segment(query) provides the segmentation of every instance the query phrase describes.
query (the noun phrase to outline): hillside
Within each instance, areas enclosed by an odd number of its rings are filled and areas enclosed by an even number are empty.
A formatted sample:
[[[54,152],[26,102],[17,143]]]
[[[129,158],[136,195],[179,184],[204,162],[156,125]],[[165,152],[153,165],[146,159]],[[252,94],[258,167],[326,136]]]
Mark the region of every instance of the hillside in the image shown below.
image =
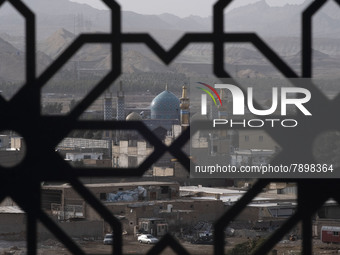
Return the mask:
[[[84,4],[75,3],[68,0],[24,0],[37,15],[37,24],[38,50],[42,52],[38,54],[39,63],[38,70],[42,70],[66,48],[79,33],[86,32],[109,31],[110,15],[109,11],[98,10]],[[307,0],[303,5],[286,5],[282,7],[272,7],[262,0],[256,3],[234,9],[225,13],[225,19],[226,31],[237,31],[256,32],[275,51],[290,64],[292,68],[299,71],[301,62],[300,14],[312,0]],[[128,74],[144,72],[173,72],[182,73],[189,76],[206,75],[212,75],[212,44],[197,44],[189,45],[168,68],[146,47],[135,44],[125,44],[123,48],[123,72]],[[191,31],[211,31],[212,25],[211,18],[203,18],[196,16],[191,16],[183,18],[167,13],[159,15],[143,15],[132,12],[123,12],[122,19],[123,32],[149,32],[164,48],[169,48],[183,33]],[[339,7],[331,1],[314,18],[314,30],[316,36],[313,40],[315,68],[322,72],[327,69],[328,73],[337,73],[336,67],[340,64],[338,57],[340,53],[340,17],[337,13]],[[1,42],[0,79],[11,81],[23,79],[24,67],[22,25],[23,23],[8,5],[4,5],[0,18],[0,34],[4,38]],[[276,75],[275,70],[262,55],[250,44],[229,44],[225,44],[225,65],[229,72],[244,77],[264,77]],[[109,70],[111,66],[111,53],[110,46],[106,44],[85,45],[65,67],[74,73],[75,69]]]
[[[0,38],[0,81],[5,81],[3,80],[14,82],[22,82],[25,78],[25,70],[24,61],[25,57],[22,51],[20,51],[4,40]]]
[[[78,68],[109,70],[111,67],[111,49],[109,44],[92,44],[83,46],[77,53],[72,60],[77,62]],[[132,47],[125,47],[123,50],[123,72],[127,73],[140,72],[166,72],[169,70],[160,61],[150,55],[148,51],[140,52]],[[48,55],[53,58],[57,57],[69,44],[74,39],[74,35],[65,29],[59,29],[39,45],[39,49]]]
[[[18,90],[18,87],[25,83],[25,56],[24,52],[16,48],[12,45],[0,37],[0,83],[1,87],[0,90],[3,90],[3,96],[8,99]],[[38,51],[36,54],[37,60],[37,72],[40,73],[44,69],[50,64],[51,60],[47,55],[43,53]]]
[[[39,46],[40,50],[52,58],[54,58],[60,54],[74,39],[75,35],[68,31],[62,28],[60,29],[59,29],[55,32],[42,43]]]
[[[189,76],[197,76],[203,74],[212,75],[212,46],[205,44],[193,44],[186,48],[173,64],[168,67],[161,63],[157,57],[149,50],[145,47],[134,45],[128,45],[123,47],[123,72],[128,73],[151,72],[174,72],[183,73]],[[235,75],[242,77],[260,77],[277,76],[278,74],[275,69],[265,58],[265,57],[249,44],[226,44],[225,51],[225,62],[227,70]],[[84,68],[102,70],[109,70],[111,66],[111,51],[109,45],[103,44],[85,45],[76,55],[73,60],[76,60],[79,68]],[[326,67],[330,71],[336,67],[339,63],[338,59],[334,56],[340,55],[340,39],[333,39],[317,38],[314,42],[315,47],[313,60],[316,68],[324,71]],[[292,68],[298,72],[300,70],[301,56],[300,39],[295,37],[277,37],[267,39],[270,46],[290,64]],[[74,35],[68,31],[62,29],[57,31],[40,45],[40,49],[53,58],[63,51],[74,37]]]
[[[58,29],[63,28],[76,34],[77,34],[87,31],[109,31],[110,25],[110,14],[108,11],[104,11],[93,8],[89,5],[72,2],[68,0],[22,0],[36,15],[37,33],[37,37],[39,41],[45,39]],[[7,33],[13,35],[23,35],[23,20],[13,8],[10,5],[6,4],[1,8],[0,23],[0,33]]]
[[[261,1],[234,9],[225,13],[225,23],[226,31],[239,31],[256,32],[262,36],[267,37],[295,37],[299,35],[301,31],[301,13],[307,7],[311,0],[306,0],[304,4],[300,5],[286,5],[282,7],[272,7],[267,4],[265,0]],[[110,12],[105,10],[99,10],[84,4],[75,3],[68,0],[23,0],[37,15],[38,35],[39,40],[46,38],[54,31],[63,28],[76,34],[83,32],[104,31],[109,31],[110,27]],[[180,18],[172,14],[150,15],[143,15],[129,11],[124,11],[122,14],[122,23],[123,31],[135,32],[146,31],[150,32],[163,30],[163,34],[157,34],[158,40],[166,42],[170,39],[163,39],[167,33],[189,31],[199,31],[203,32],[212,30],[212,17],[204,18],[196,16],[192,16]],[[340,27],[338,22],[340,18],[338,14],[338,7],[332,0],[314,17],[314,32],[317,37],[340,38]],[[23,33],[23,25],[22,21],[11,8],[6,5],[2,8],[2,14],[0,17],[0,33]]]

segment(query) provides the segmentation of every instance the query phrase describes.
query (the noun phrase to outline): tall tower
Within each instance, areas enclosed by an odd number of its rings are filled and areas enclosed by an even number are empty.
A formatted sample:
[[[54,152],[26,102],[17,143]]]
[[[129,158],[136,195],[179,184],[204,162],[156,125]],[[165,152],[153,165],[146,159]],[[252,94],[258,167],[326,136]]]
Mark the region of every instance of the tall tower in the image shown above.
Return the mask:
[[[186,86],[183,86],[182,89],[182,96],[180,99],[180,119],[182,130],[183,131],[189,127],[189,99],[187,96],[187,90]]]
[[[116,119],[122,121],[120,120],[125,120],[125,99],[124,92],[122,88],[122,81],[120,81],[119,91],[118,89],[117,94],[117,115]]]
[[[104,121],[111,121],[113,118],[113,107],[112,102],[113,104],[112,94],[109,90],[106,94],[105,92],[104,101],[104,106],[103,104],[104,110]],[[103,139],[112,139],[112,134],[110,131],[106,130],[103,134]]]
[[[112,98],[112,94],[113,93],[109,92],[105,94],[104,101],[104,120],[107,121],[111,121],[113,119],[113,115]]]
[[[110,90],[106,93],[105,92],[104,101],[104,121],[112,121],[113,119],[113,109],[112,105],[113,101],[112,98],[112,94]],[[110,159],[112,160],[112,131],[110,130],[105,130],[103,133],[103,139],[106,139],[108,142],[108,154]]]

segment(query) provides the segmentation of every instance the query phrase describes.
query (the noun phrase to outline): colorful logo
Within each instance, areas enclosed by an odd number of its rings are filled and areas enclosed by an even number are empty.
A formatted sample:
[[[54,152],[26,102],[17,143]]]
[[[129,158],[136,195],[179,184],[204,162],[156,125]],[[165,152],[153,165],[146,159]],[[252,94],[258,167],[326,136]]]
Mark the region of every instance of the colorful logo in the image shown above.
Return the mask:
[[[208,93],[207,94],[203,94],[201,96],[201,113],[202,115],[206,115],[207,113],[207,95],[208,94],[211,97],[216,107],[218,106],[215,98],[212,93],[208,90],[204,88],[198,87],[197,88],[205,92]],[[197,82],[197,83],[202,85],[209,89],[215,94],[219,101],[221,106],[223,106],[222,101],[219,95],[215,89],[211,86],[207,84],[201,82]]]

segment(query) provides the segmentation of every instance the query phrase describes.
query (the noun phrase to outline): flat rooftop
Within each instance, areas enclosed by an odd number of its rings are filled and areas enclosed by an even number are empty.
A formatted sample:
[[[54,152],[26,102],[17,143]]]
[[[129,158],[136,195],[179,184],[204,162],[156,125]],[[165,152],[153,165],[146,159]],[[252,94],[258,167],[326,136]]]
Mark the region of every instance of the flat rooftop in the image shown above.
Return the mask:
[[[189,197],[190,195],[205,194],[204,197],[207,197],[218,194],[221,195],[221,199],[223,196],[228,197],[241,197],[248,191],[234,189],[220,188],[214,188],[198,186],[181,186],[180,189],[181,194],[188,193]],[[296,195],[292,194],[280,194],[265,192],[261,192],[257,197],[257,199],[261,199],[265,200],[272,199],[270,200],[279,199],[296,199]]]
[[[236,202],[242,198],[246,191],[242,190],[222,188],[216,188],[204,187],[200,186],[184,186],[180,187],[180,192],[182,196],[189,197],[194,200],[220,200],[227,204],[232,204]],[[257,207],[267,207],[289,205],[296,203],[296,194],[279,194],[263,192],[258,194],[248,206]]]
[[[0,206],[0,214],[21,214],[25,213],[20,207],[16,206]]]
[[[200,193],[219,194],[241,194],[245,193],[245,191],[230,189],[219,188],[215,188],[196,186],[181,186],[180,189],[181,192],[185,192]]]
[[[141,186],[159,186],[174,185],[178,185],[178,183],[176,182],[160,182],[148,181],[145,181],[141,182],[132,182],[112,183],[103,183],[89,184],[85,184],[85,186],[90,188],[107,187],[125,187],[136,186],[134,187]],[[58,189],[73,188],[71,184],[65,183],[66,184],[56,185],[49,185],[43,186],[43,189]]]

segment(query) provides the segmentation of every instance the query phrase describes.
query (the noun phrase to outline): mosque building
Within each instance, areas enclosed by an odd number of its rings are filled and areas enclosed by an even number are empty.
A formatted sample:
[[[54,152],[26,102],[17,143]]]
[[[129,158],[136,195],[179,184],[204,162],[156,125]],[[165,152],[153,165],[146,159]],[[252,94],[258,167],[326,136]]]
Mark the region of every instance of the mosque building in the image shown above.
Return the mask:
[[[151,102],[150,107],[149,114],[143,111],[143,114],[134,111],[128,114],[125,119],[127,121],[142,121],[157,137],[168,145],[179,136],[182,131],[189,126],[189,99],[186,92],[187,88],[183,86],[182,96],[180,99],[168,89],[166,84],[165,90],[156,96]],[[123,131],[115,134],[117,137],[113,138],[112,158],[114,167],[137,167],[153,150],[152,146],[146,141],[142,135],[135,131]],[[169,154],[165,154],[155,165],[159,167],[169,168],[169,166],[172,156]],[[117,98],[120,99],[119,104],[117,104],[117,114],[123,112],[124,103],[121,98]],[[168,173],[172,171],[168,169]],[[122,91],[121,86],[119,91]]]
[[[140,114],[137,109],[133,111],[123,118],[121,114],[125,112],[124,105],[124,97],[117,97],[117,120],[137,121],[141,121],[152,131],[159,130],[163,130],[163,133],[166,134],[173,131],[173,126],[180,126],[181,130],[189,126],[189,99],[187,96],[187,90],[186,86],[182,86],[182,96],[180,99],[173,93],[169,90],[166,84],[165,90],[157,95],[151,102],[149,110],[143,110]],[[121,85],[118,95],[124,95]],[[159,137],[160,139],[164,139],[164,137]],[[106,110],[107,113],[110,110]]]

